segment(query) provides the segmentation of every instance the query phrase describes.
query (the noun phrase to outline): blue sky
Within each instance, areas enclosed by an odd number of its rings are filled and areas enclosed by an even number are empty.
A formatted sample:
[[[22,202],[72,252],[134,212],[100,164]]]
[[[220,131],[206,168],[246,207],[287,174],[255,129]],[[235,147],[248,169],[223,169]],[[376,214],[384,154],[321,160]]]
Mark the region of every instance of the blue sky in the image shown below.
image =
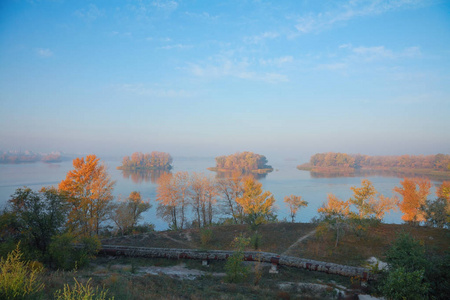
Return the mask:
[[[72,153],[94,153],[100,155],[128,155],[135,151],[166,151],[174,155],[222,155],[247,150],[267,155],[308,159],[312,153],[330,151],[376,155],[450,153],[450,1],[431,0],[263,1],[191,1],[183,0],[113,1],[7,1],[0,3],[0,150],[19,149],[47,152],[57,150]]]

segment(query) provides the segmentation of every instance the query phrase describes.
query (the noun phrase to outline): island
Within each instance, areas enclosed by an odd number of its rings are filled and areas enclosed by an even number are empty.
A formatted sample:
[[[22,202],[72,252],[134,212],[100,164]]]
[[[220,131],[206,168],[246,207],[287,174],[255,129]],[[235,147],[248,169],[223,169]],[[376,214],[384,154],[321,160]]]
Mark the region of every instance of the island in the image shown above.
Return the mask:
[[[122,165],[117,167],[117,169],[129,171],[148,170],[168,170],[173,169],[171,165],[173,160],[169,153],[162,152],[153,151],[153,152],[144,154],[140,152],[135,152],[131,155],[131,159],[129,156],[125,156],[122,161]]]
[[[420,175],[438,178],[450,178],[450,155],[446,154],[425,155],[377,156],[329,152],[327,153],[317,153],[310,157],[310,162],[297,166],[298,170],[304,170],[319,174],[332,174],[340,176],[351,175],[357,173],[374,171],[393,172],[405,175]]]
[[[11,150],[9,151],[0,152],[0,164],[11,164],[32,163],[39,162],[39,161],[47,163],[57,163],[62,162],[63,158],[60,152],[52,152],[48,154],[46,153],[35,153],[29,150],[23,151],[19,151]]]
[[[273,171],[273,168],[269,165],[267,165],[268,161],[264,155],[256,154],[252,152],[246,151],[245,152],[237,153],[226,156],[220,156],[215,158],[216,162],[216,166],[207,169],[211,171],[222,172],[232,172],[237,171],[243,173],[266,174]]]

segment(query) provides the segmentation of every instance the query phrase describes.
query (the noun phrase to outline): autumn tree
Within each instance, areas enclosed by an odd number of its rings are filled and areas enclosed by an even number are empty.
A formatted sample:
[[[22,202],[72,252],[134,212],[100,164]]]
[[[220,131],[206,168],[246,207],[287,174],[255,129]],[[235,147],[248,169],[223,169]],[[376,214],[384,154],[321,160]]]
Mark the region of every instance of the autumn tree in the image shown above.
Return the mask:
[[[274,205],[275,199],[271,192],[262,190],[262,184],[254,179],[252,176],[246,176],[243,181],[243,195],[235,200],[242,207],[244,215],[244,220],[250,224],[255,225],[261,224],[266,222],[274,218]]]
[[[335,231],[336,236],[336,240],[335,247],[337,247],[339,242],[340,237],[343,235],[344,231],[348,224],[348,220],[350,213],[350,205],[349,201],[343,201],[338,198],[333,194],[328,194],[327,203],[325,203],[317,210],[322,216],[323,221],[327,226],[329,228]]]
[[[290,212],[291,220],[292,218],[292,223],[294,223],[295,217],[297,212],[300,207],[306,207],[308,204],[308,202],[304,200],[303,200],[301,196],[289,195],[291,196],[286,196],[284,199],[285,204],[288,206]]]
[[[239,223],[237,222],[243,220],[243,215],[242,206],[235,200],[243,195],[243,186],[241,178],[242,174],[239,172],[233,172],[230,177],[220,178],[217,182],[217,188],[218,192],[221,196],[223,205],[223,211],[226,213],[224,214],[231,215],[235,224]]]
[[[151,204],[147,201],[142,200],[140,192],[134,191],[130,193],[129,197],[124,200],[120,200],[112,206],[111,213],[111,218],[114,222],[123,235],[133,229],[141,218],[143,213],[151,208]]]
[[[189,185],[189,174],[186,172],[178,172],[173,175],[169,173],[161,175],[158,181],[157,194],[158,192],[157,200],[159,204],[157,209],[158,215],[168,222],[173,229],[183,229],[186,222],[186,211],[189,201],[190,194]]]
[[[361,187],[350,187],[353,192],[353,197],[349,199],[349,203],[355,206],[358,212],[357,215],[352,214],[353,217],[360,220],[369,219],[373,218],[374,219],[380,220],[384,217],[385,213],[392,209],[396,209],[397,205],[397,199],[394,197],[390,198],[378,193],[370,180],[364,179],[361,184]]]
[[[113,198],[112,193],[115,182],[111,180],[106,170],[106,166],[99,163],[99,159],[94,155],[89,155],[84,158],[77,158],[73,160],[74,169],[68,172],[65,179],[59,185],[59,190],[67,195],[70,206],[70,210],[68,218],[68,226],[76,234],[86,235],[99,234],[100,224],[107,219],[109,206]]]
[[[392,190],[402,195],[403,199],[399,204],[399,208],[403,213],[402,220],[416,224],[425,221],[425,217],[424,213],[421,208],[426,204],[427,197],[430,193],[430,189],[432,185],[429,179],[418,179],[404,178],[404,180],[400,182],[403,187],[396,187]]]
[[[196,222],[199,227],[203,226],[204,227],[211,225],[213,220],[214,212],[214,207],[216,203],[216,198],[218,194],[215,180],[200,173],[194,173],[190,176],[191,198],[191,205],[193,210],[196,217]]]

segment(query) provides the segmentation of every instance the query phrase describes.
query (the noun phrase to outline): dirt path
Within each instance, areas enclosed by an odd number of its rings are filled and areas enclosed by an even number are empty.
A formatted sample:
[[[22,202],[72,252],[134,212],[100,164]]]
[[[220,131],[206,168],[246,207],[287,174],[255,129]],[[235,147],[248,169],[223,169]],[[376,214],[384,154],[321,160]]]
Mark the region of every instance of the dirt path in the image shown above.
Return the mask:
[[[295,243],[288,247],[289,248],[280,255],[287,255],[288,252],[292,249],[299,245],[302,241],[308,238],[312,235],[316,233],[316,230],[314,230],[299,238]]]
[[[190,248],[192,248],[192,245],[188,243],[175,239],[171,237],[164,233],[160,235],[174,242],[187,246]]]

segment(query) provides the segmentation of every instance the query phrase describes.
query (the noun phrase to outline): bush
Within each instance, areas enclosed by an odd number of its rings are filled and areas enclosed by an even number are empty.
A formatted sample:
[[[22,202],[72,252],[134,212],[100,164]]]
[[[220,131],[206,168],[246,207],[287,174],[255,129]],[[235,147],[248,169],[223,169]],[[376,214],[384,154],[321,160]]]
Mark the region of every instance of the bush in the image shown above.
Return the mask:
[[[426,295],[427,295],[429,286],[424,280],[424,270],[417,270],[413,272],[408,272],[403,266],[389,272],[388,276],[381,286],[381,293],[389,299],[395,300],[399,299],[400,300],[407,299],[412,300],[427,299]]]
[[[94,290],[90,283],[91,279],[84,285],[80,283],[74,278],[75,284],[72,288],[68,284],[64,285],[64,290],[57,290],[54,295],[56,300],[102,300],[106,299],[106,297],[108,290],[101,289],[100,292],[98,287]]]
[[[201,243],[202,247],[206,247],[211,241],[212,240],[213,232],[210,228],[204,228],[200,229],[200,235]]]
[[[227,260],[225,265],[226,275],[225,280],[228,282],[237,283],[243,281],[247,276],[249,272],[248,268],[243,265],[244,257],[244,251],[245,247],[247,247],[250,242],[249,238],[244,238],[241,233],[240,237],[236,237],[232,243],[232,245],[236,250]]]
[[[17,245],[16,249],[9,253],[6,259],[0,258],[0,298],[5,299],[27,299],[41,291],[44,287],[44,284],[40,282],[38,275],[43,269],[42,267],[30,268],[28,266],[28,262],[22,261],[22,254],[19,249],[19,245]]]
[[[82,237],[77,241],[73,235],[69,233],[65,233],[54,237],[50,246],[50,254],[55,268],[66,270],[70,270],[87,265],[92,258],[97,254],[101,246],[100,241],[95,237]]]

